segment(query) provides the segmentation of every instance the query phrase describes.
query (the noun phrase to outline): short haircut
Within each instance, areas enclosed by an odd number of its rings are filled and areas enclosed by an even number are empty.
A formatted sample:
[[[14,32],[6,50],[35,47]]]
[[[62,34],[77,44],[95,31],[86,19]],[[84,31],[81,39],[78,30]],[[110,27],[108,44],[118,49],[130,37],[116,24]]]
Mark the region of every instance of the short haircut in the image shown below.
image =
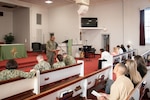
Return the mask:
[[[119,47],[121,46],[117,45],[118,48],[121,48]]]
[[[127,70],[126,66],[124,66],[126,65],[122,63],[118,63],[117,65],[119,69],[119,72],[122,74],[126,74]]]
[[[12,59],[8,60],[8,62],[6,64],[6,69],[17,69],[18,68],[18,64],[17,63],[14,59]]]
[[[99,50],[102,52],[104,52],[104,49],[102,48]]]
[[[59,55],[58,53],[57,58],[59,61],[63,61],[63,57],[60,53]]]
[[[43,56],[41,54],[36,57],[38,59],[43,59]]]

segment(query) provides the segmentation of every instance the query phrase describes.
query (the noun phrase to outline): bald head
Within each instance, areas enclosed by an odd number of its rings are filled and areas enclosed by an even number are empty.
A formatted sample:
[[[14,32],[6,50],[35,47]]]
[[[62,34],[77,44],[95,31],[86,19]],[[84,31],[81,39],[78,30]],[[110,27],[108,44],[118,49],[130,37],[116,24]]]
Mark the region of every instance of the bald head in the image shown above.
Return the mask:
[[[42,55],[38,55],[36,58],[38,62],[45,60],[44,59]]]
[[[116,65],[114,69],[114,73],[117,75],[125,75],[125,74],[127,70],[125,65],[121,63],[120,63],[116,64]]]

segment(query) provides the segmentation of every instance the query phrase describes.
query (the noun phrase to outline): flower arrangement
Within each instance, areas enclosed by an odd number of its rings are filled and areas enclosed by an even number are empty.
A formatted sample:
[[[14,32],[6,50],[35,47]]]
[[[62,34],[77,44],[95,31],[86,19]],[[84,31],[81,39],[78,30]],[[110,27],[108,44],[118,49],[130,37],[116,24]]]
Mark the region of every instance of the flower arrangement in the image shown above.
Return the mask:
[[[6,44],[11,44],[14,40],[15,39],[13,34],[11,33],[10,33],[6,35],[5,34],[4,39]]]

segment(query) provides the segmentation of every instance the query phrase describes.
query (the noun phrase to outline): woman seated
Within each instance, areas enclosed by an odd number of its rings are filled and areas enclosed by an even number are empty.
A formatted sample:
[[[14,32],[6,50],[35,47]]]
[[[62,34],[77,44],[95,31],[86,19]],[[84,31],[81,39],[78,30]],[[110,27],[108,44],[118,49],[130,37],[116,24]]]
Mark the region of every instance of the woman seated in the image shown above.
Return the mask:
[[[135,56],[134,57],[135,62],[136,60],[137,65],[137,69],[139,72],[142,78],[144,77],[147,72],[147,70],[145,62],[143,58],[141,57],[143,56],[137,55]]]
[[[57,68],[66,66],[63,60],[63,56],[60,54],[58,54],[56,60],[57,62],[53,64],[53,68]]]
[[[8,61],[6,64],[6,69],[0,72],[0,81],[7,80],[8,80],[12,78],[20,77],[29,78],[33,78],[35,75],[35,71],[29,72],[24,72],[20,70],[17,70],[18,66],[17,62],[13,59],[9,60]]]
[[[112,51],[111,55],[115,56],[119,54],[118,48],[116,47],[113,48],[113,53]]]
[[[126,76],[130,78],[134,85],[135,87],[140,81],[141,83],[142,78],[140,74],[137,70],[137,65],[135,61],[130,59],[129,58],[126,62],[126,64],[125,64],[127,68],[127,72]]]

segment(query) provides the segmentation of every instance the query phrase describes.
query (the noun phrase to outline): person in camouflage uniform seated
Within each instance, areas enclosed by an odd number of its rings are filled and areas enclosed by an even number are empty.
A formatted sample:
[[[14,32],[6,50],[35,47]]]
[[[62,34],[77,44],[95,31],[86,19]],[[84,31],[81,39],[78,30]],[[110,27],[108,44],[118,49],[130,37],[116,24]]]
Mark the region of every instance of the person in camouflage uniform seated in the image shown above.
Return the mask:
[[[38,55],[36,58],[38,62],[39,63],[35,65],[33,69],[38,70],[40,70],[40,72],[47,70],[50,70],[51,68],[51,66],[48,62],[44,61],[44,59],[42,55]]]
[[[63,61],[63,56],[60,54],[58,54],[56,60],[57,62],[53,64],[53,68],[58,68],[66,66],[64,62]]]
[[[67,55],[67,53],[64,53],[63,56],[63,61],[65,62],[66,66],[76,64],[76,61],[74,57],[70,55]]]
[[[35,75],[35,71],[28,72],[24,72],[20,70],[17,70],[18,66],[17,62],[13,59],[9,60],[8,61],[6,64],[6,69],[1,71],[0,74],[0,81],[8,80],[14,78],[20,77],[29,78],[33,78]]]

